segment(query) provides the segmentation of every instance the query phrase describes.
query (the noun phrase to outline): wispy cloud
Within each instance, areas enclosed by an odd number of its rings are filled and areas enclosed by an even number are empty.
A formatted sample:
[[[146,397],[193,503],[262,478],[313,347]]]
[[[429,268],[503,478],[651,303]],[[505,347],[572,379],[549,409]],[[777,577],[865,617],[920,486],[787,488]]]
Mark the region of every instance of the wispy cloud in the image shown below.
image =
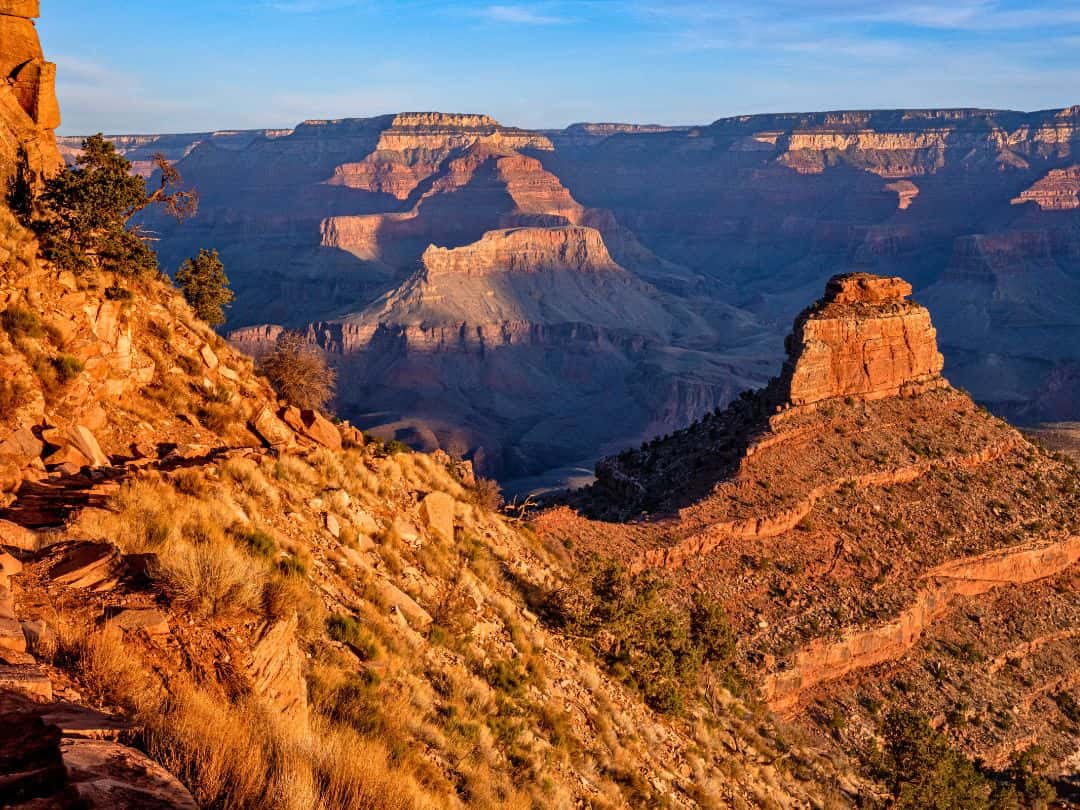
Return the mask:
[[[518,5],[489,5],[481,11],[480,15],[490,20],[501,23],[525,25],[555,25],[568,22],[567,18],[543,12],[534,8]]]

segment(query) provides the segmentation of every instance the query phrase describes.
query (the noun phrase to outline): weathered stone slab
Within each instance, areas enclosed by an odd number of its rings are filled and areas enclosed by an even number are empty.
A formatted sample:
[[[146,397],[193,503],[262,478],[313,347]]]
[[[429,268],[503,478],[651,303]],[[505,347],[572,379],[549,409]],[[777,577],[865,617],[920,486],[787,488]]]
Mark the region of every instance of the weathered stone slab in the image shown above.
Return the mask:
[[[117,808],[159,808],[163,810],[199,810],[190,793],[176,778],[160,765],[136,750],[110,740],[65,739],[61,744],[61,753],[69,782],[86,806],[95,810],[113,810]]]
[[[11,690],[28,696],[36,700],[51,701],[53,696],[52,687],[50,679],[39,667],[24,665],[20,666],[0,665],[0,690]]]
[[[445,541],[450,542],[454,541],[454,521],[456,502],[448,493],[435,491],[428,494],[420,504],[420,515],[432,532]]]

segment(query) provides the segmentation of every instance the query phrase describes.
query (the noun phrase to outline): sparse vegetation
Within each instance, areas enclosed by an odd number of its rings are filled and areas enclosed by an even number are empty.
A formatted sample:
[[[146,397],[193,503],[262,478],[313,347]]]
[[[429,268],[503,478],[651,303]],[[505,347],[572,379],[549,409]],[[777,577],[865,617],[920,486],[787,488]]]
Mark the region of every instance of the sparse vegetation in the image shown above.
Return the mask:
[[[21,379],[16,377],[8,379],[0,379],[0,421],[9,421],[15,416],[19,409],[27,404],[30,400],[31,392],[27,383]]]
[[[686,604],[670,593],[668,584],[653,573],[631,575],[615,562],[594,559],[584,566],[578,579],[553,595],[545,606],[551,619],[568,634],[589,638],[592,649],[615,675],[639,691],[654,710],[661,712],[679,712],[699,687],[705,667],[721,673],[732,685],[736,681],[734,669],[734,634],[721,607],[702,593],[695,593]]]
[[[132,174],[130,164],[101,134],[86,138],[77,164],[48,181],[39,201],[40,213],[32,223],[39,236],[43,254],[58,266],[76,273],[99,269],[119,275],[137,276],[157,270],[157,260],[142,230],[130,222],[136,214],[152,205],[162,205],[167,213],[181,220],[195,214],[198,198],[193,191],[182,189],[182,177],[160,154],[155,159],[161,186],[151,193],[142,177]]]
[[[175,277],[175,282],[198,317],[211,326],[219,326],[225,322],[224,308],[230,305],[236,298],[229,286],[229,280],[225,273],[223,264],[216,250],[210,251],[202,249],[197,256],[187,259],[180,268]]]
[[[336,383],[336,373],[329,367],[320,351],[305,340],[299,333],[286,331],[279,336],[274,350],[264,357],[259,365],[259,372],[266,376],[279,397],[291,405],[306,409],[324,409],[334,395]]]
[[[896,810],[1014,810],[1018,808],[1043,810],[1056,796],[1050,784],[1035,772],[1039,756],[1038,749],[1029,749],[1014,758],[1012,765],[1002,775],[988,772],[955,750],[944,735],[932,728],[927,718],[916,712],[894,709],[887,714],[884,725],[885,747],[882,772],[883,778],[893,797],[890,807]]]

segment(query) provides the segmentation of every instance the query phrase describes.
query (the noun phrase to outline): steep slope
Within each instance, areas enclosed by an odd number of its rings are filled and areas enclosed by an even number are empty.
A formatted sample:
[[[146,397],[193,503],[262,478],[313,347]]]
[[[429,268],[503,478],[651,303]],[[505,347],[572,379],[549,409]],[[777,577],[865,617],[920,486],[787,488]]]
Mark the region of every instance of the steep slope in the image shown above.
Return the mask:
[[[1080,542],[1076,520],[1078,472],[1071,459],[1041,450],[946,383],[927,309],[904,300],[912,288],[901,280],[857,274],[832,278],[823,298],[800,316],[788,341],[788,362],[772,384],[685,430],[609,459],[597,467],[598,483],[538,518],[542,536],[574,539],[577,554],[599,552],[639,570],[666,569],[685,590],[701,589],[721,599],[736,621],[739,655],[773,709],[869,757],[884,705],[908,705],[941,719],[956,745],[998,767],[1036,738],[1049,751],[1057,777],[1075,780],[1077,729],[1069,708],[1076,696]]]

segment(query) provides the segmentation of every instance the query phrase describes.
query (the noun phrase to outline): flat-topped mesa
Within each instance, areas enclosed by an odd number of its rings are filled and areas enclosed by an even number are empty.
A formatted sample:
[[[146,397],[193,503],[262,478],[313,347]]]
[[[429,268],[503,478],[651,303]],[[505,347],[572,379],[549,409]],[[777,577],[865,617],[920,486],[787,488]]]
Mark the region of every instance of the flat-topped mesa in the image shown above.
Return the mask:
[[[596,272],[601,271],[622,272],[622,268],[612,259],[600,233],[594,229],[580,226],[549,228],[521,228],[491,231],[485,234],[481,240],[472,244],[452,249],[430,246],[423,255],[422,262],[429,275],[441,274],[482,275],[501,272],[524,273],[548,271]]]
[[[929,311],[907,299],[913,288],[901,278],[887,278],[864,273],[834,276],[828,283],[824,298],[801,314],[786,342],[788,357],[777,383],[777,398],[792,405],[806,405],[838,397],[873,399],[912,394],[946,383],[940,375],[943,365]]]
[[[498,121],[488,115],[474,114],[460,114],[436,112],[406,112],[397,114],[394,118],[392,126],[396,128],[419,128],[492,129],[501,127]]]

